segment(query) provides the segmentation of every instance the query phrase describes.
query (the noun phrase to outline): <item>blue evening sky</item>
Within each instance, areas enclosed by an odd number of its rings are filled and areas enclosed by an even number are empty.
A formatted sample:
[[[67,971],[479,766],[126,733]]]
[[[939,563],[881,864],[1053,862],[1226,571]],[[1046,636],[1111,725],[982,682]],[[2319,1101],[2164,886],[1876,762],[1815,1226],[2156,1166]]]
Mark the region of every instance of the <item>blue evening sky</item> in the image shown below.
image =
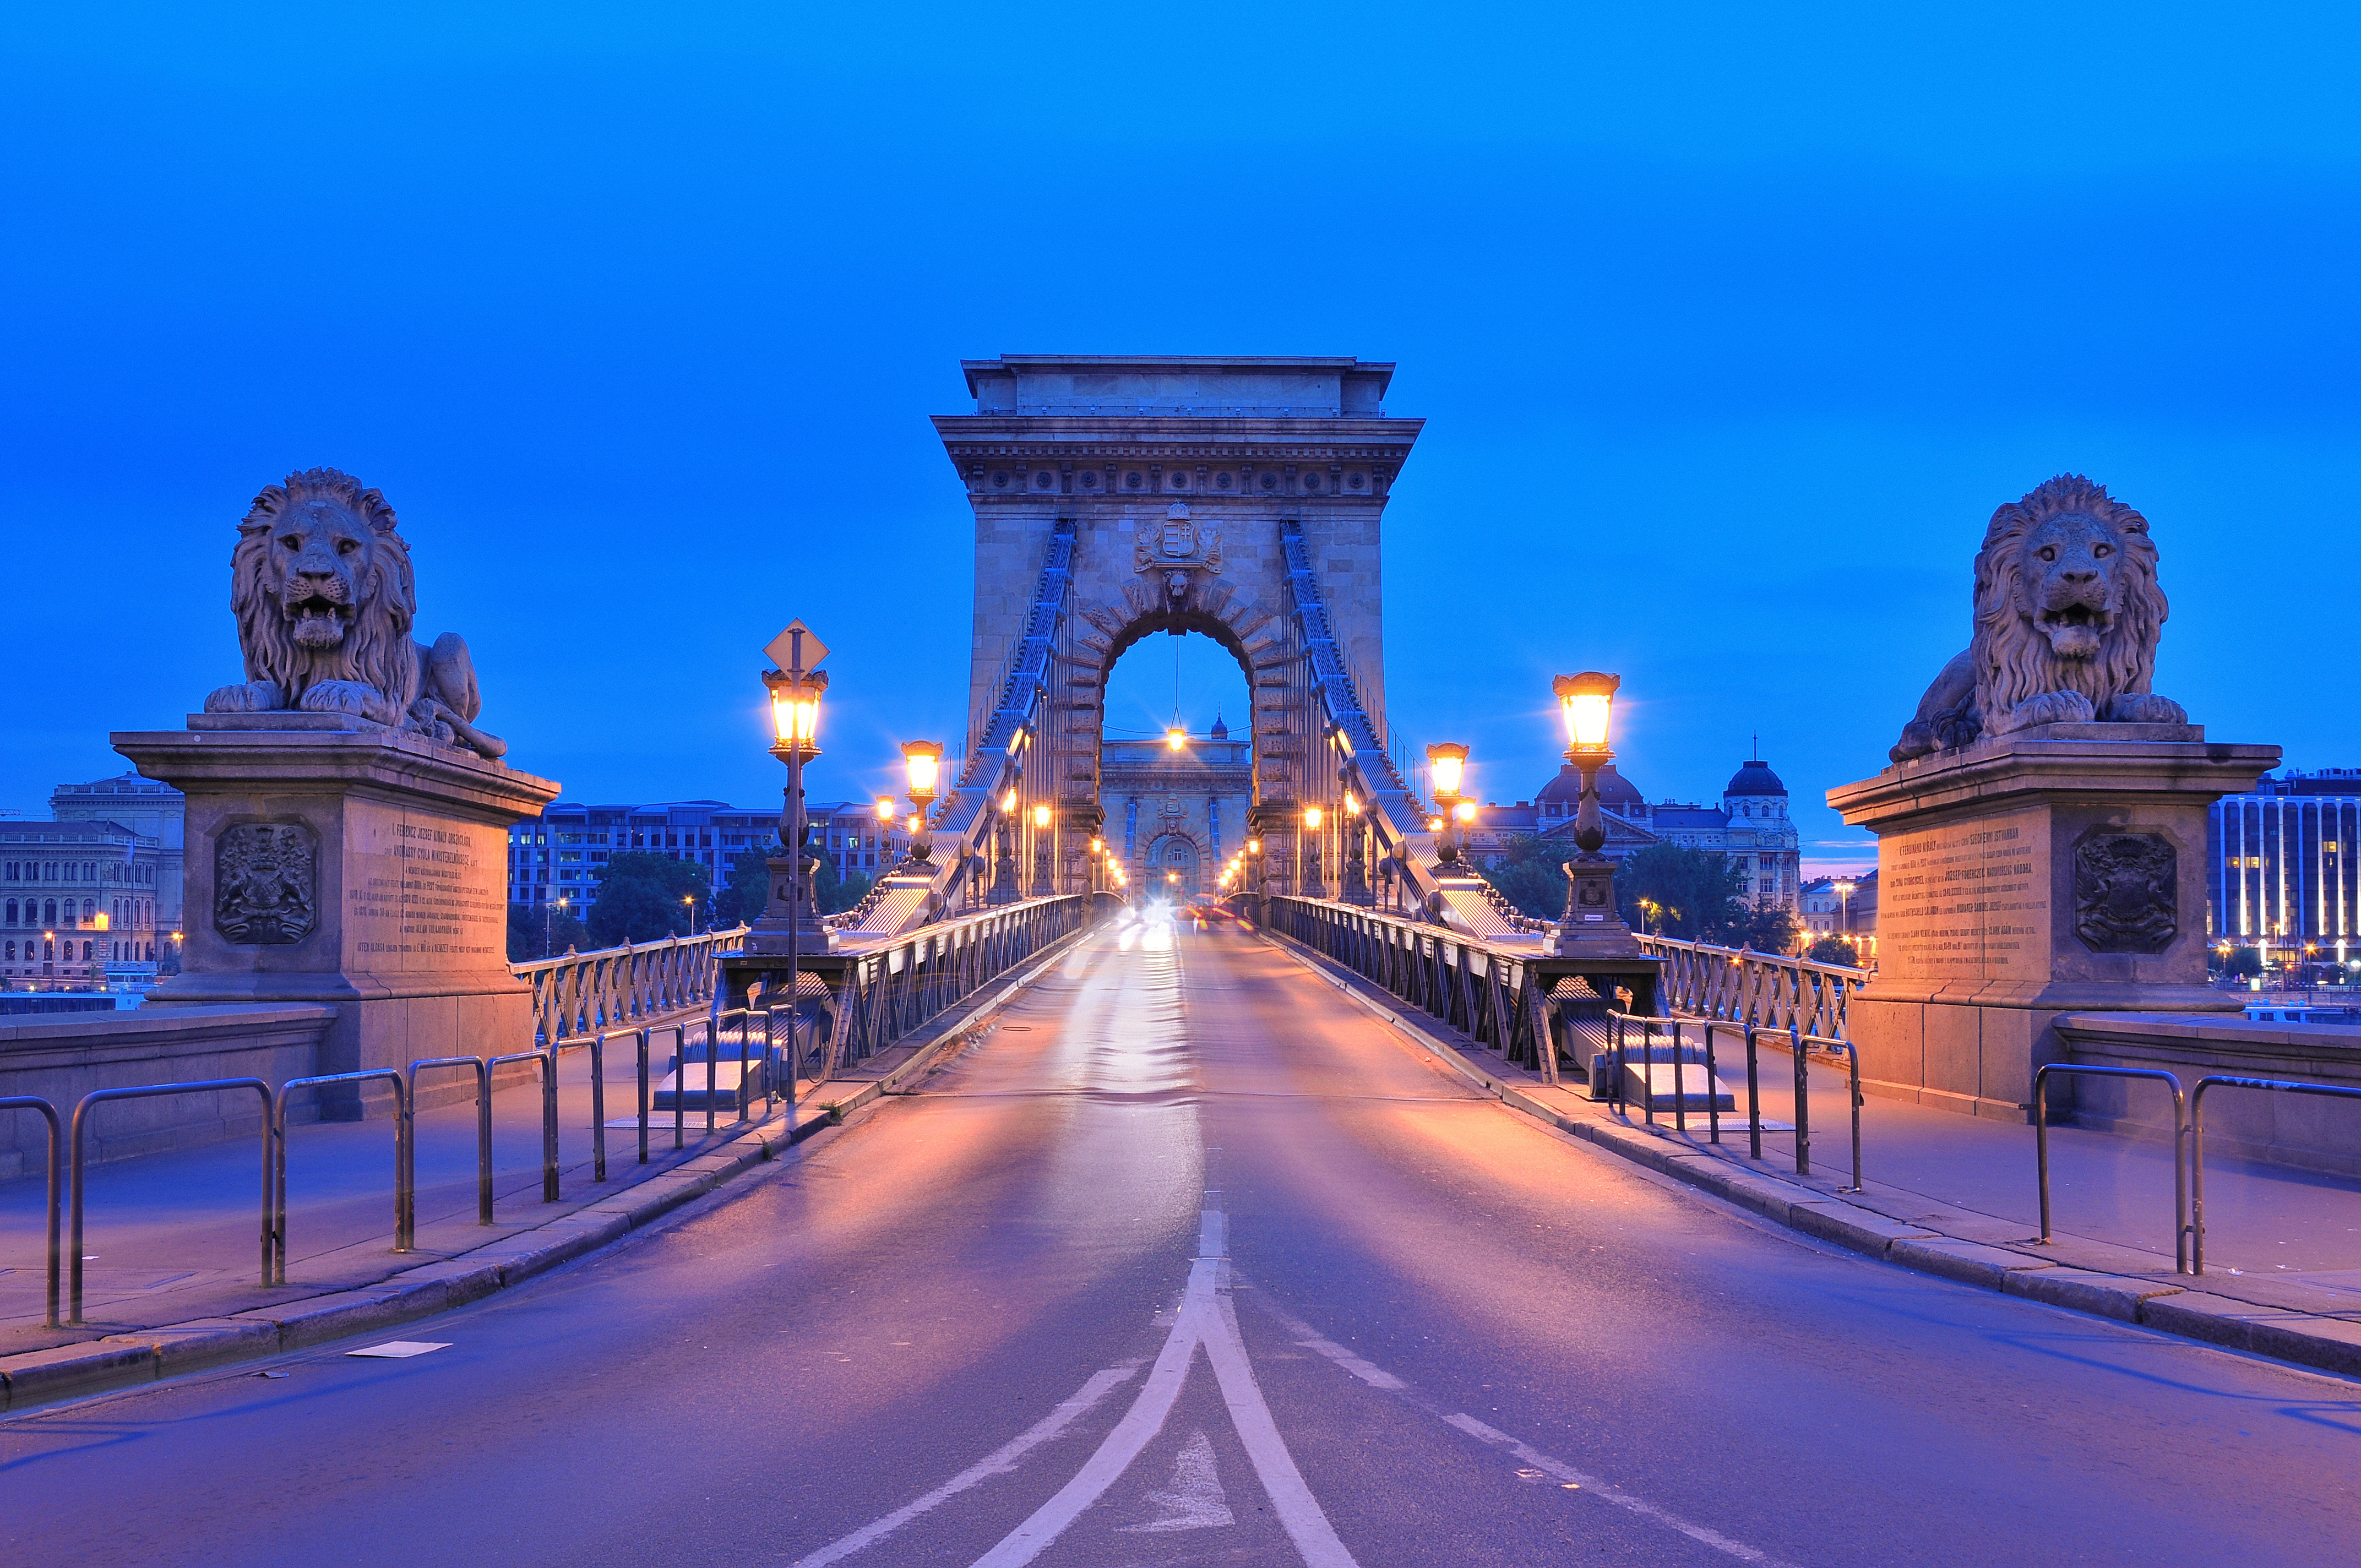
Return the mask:
[[[959,738],[968,665],[969,511],[926,417],[963,408],[958,359],[1009,352],[1344,354],[1400,363],[1388,410],[1430,420],[1386,517],[1389,679],[1401,732],[1471,742],[1477,792],[1524,798],[1554,769],[1549,677],[1586,666],[1621,672],[1624,770],[1653,796],[1713,797],[1754,735],[1797,796],[1813,861],[1865,864],[1818,792],[1875,770],[1926,682],[1968,636],[1968,567],[1990,510],[2061,469],[2083,470],[2150,516],[2173,609],[2157,681],[2219,740],[2279,742],[2297,766],[2361,765],[2345,690],[2361,466],[2356,436],[2361,166],[2351,12],[2287,7],[1291,5],[1148,7],[16,7],[0,27],[0,429],[6,582],[0,806],[39,808],[50,785],[118,771],[107,730],[169,726],[240,673],[225,586],[234,524],[255,489],[299,466],[338,465],[386,491],[419,564],[422,631],[466,634],[513,762],[588,798],[777,800],[756,678],[763,641],[799,613],[835,646],[821,795],[885,787],[899,739]],[[1154,727],[1170,707],[1171,643],[1151,638],[1126,663],[1111,721]],[[1184,659],[1182,705],[1195,726],[1242,688],[1219,659]]]

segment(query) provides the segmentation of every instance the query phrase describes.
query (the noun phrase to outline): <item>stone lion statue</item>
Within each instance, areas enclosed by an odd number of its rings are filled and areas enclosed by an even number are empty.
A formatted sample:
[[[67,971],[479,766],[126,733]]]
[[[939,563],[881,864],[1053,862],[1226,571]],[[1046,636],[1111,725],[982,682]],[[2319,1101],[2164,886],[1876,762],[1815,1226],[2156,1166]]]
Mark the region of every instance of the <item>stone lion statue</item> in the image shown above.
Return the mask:
[[[411,639],[415,606],[412,568],[393,511],[379,492],[333,468],[313,468],[260,491],[242,522],[232,561],[232,598],[247,680],[213,692],[204,701],[205,712],[308,711],[348,714],[473,750],[489,760],[504,754],[505,742],[472,727],[481,704],[467,644],[456,633],[445,633],[429,647]]]
[[[2062,722],[2187,723],[2181,706],[2149,691],[2157,647],[2169,606],[2156,577],[2157,553],[2145,518],[2081,476],[2063,474],[1994,512],[1975,563],[1972,640],[1936,678],[1889,756],[1895,763],[2037,725]]]

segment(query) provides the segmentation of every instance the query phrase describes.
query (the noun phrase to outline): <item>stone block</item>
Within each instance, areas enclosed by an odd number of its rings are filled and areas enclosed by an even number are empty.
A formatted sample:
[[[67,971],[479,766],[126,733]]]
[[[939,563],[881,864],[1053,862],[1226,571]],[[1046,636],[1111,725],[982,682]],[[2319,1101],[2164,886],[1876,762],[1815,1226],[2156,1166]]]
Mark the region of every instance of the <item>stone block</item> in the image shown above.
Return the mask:
[[[1907,1237],[1894,1240],[1887,1253],[1888,1260],[1907,1267],[1992,1289],[2004,1289],[2006,1277],[2013,1273],[2048,1270],[2052,1265],[2011,1250],[1948,1238],[1923,1240]]]
[[[157,1357],[153,1345],[145,1343],[104,1340],[60,1346],[0,1358],[0,1386],[5,1386],[7,1408],[12,1409],[130,1383],[152,1380],[157,1375]]]
[[[276,1353],[280,1344],[277,1323],[237,1318],[215,1318],[109,1338],[125,1343],[144,1343],[156,1352],[159,1377],[168,1377],[245,1358]]]
[[[2161,1297],[2179,1294],[2182,1287],[2129,1276],[2115,1275],[2066,1266],[2011,1272],[2000,1283],[2004,1292],[2057,1306],[2131,1322],[2140,1321],[2142,1305]]]
[[[2186,1290],[2142,1302],[2139,1321],[2165,1332],[2348,1375],[2361,1373],[2361,1323],[2262,1307],[2204,1292]]]
[[[413,1288],[382,1287],[329,1294],[233,1315],[240,1321],[274,1324],[282,1351],[302,1348],[409,1321],[445,1310],[450,1305],[447,1288],[434,1281]]]
[[[1953,1095],[1978,1096],[1982,1080],[1982,1008],[1929,1003],[1919,1004],[1925,1042],[1923,1086]]]
[[[1876,1257],[1885,1257],[1892,1244],[1899,1240],[1931,1238],[1934,1234],[1919,1227],[1890,1219],[1839,1200],[1792,1202],[1789,1224],[1804,1233]]]

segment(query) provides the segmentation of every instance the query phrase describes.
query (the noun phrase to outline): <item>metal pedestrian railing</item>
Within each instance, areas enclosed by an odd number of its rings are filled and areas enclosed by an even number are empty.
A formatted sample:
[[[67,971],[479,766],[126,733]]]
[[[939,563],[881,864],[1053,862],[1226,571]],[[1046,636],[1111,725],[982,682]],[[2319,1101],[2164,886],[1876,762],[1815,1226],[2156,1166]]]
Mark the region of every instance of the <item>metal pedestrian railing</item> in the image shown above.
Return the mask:
[[[740,946],[748,927],[741,927],[642,944],[631,944],[510,966],[514,974],[533,986],[536,1043],[544,1043],[652,1022],[660,1015],[710,1002],[719,971],[719,954]]]
[[[2136,1069],[2052,1062],[2036,1069],[2032,1094],[2036,1125],[2040,1245],[2051,1243],[2051,1215],[2046,1083],[2052,1074],[2161,1080],[2170,1088],[2173,1101],[2175,1198],[2174,1217],[2176,1274],[2190,1273],[2189,1146],[2190,1124],[2185,1114],[2187,1101],[2178,1076],[2162,1069]]]
[[[2286,1094],[2361,1100],[2361,1089],[2303,1082],[2226,1075],[2202,1076],[2191,1091],[2189,1109],[2188,1136],[2191,1202],[2190,1223],[2191,1232],[2189,1273],[2201,1276],[2204,1273],[2203,1126],[2202,1111],[2204,1096],[2210,1088],[2235,1088]],[[2045,1183],[2045,1240],[2047,1235]]]
[[[1642,1080],[1651,1089],[1644,1109],[1646,1125],[1657,1125],[1653,1091],[1656,1040],[1661,1030],[1672,1051],[1676,1088],[1673,1099],[1674,1129],[1679,1135],[1687,1136],[1688,1094],[1681,1069],[1687,1059],[1684,1030],[1699,1029],[1709,1145],[1720,1144],[1719,1084],[1714,1038],[1717,1031],[1738,1030],[1745,1050],[1750,1158],[1763,1159],[1759,1046],[1760,1031],[1751,1023],[1643,1016],[1609,1012],[1610,1059],[1605,1099],[1617,1114],[1630,1114],[1625,1086],[1631,1031],[1639,1030],[1642,1054]],[[1862,1123],[1863,1097],[1857,1052],[1849,1041],[1804,1034],[1793,1022],[1784,1030],[1770,1031],[1773,1037],[1784,1033],[1794,1069],[1793,1106],[1795,1168],[1798,1174],[1812,1174],[1812,1148],[1808,1073],[1811,1050],[1841,1051],[1847,1059],[1851,1141],[1851,1184],[1836,1190],[1856,1193],[1863,1190]]]
[[[464,1067],[473,1070],[477,1082],[478,1166],[478,1223],[486,1227],[494,1223],[494,1211],[490,1072],[488,1061],[481,1058],[462,1056],[422,1059],[410,1063],[404,1076],[407,1089],[401,1113],[412,1119],[405,1144],[414,1152],[416,1146],[415,1113],[417,1102],[416,1080],[421,1069]],[[414,1165],[412,1180],[414,1190]]]
[[[274,1174],[269,1264],[264,1284],[288,1284],[286,1262],[288,1217],[289,1113],[291,1097],[296,1090],[341,1083],[357,1084],[382,1080],[390,1081],[396,1099],[394,1159],[395,1253],[415,1249],[415,1173],[409,1085],[403,1073],[389,1068],[291,1079],[281,1085],[273,1101],[269,1124]]]
[[[0,1110],[37,1110],[47,1123],[47,1177],[45,1219],[46,1245],[46,1284],[44,1328],[60,1328],[60,1203],[62,1131],[60,1115],[54,1104],[39,1096],[0,1096]]]
[[[192,1093],[255,1091],[261,1100],[260,1190],[258,1239],[261,1283],[269,1287],[272,1277],[273,1184],[272,1091],[267,1081],[258,1078],[240,1078],[100,1090],[84,1095],[73,1110],[71,1125],[70,1324],[82,1323],[83,1284],[84,1150],[89,1114],[96,1105],[111,1102]]]
[[[839,1071],[891,1047],[896,1041],[1066,937],[1087,927],[1115,901],[1102,894],[1063,894],[954,916],[873,947],[856,948],[805,969],[795,1003],[807,1009],[816,1032],[805,1037],[807,1062],[784,1064],[790,1082],[806,1068],[814,1081],[828,1081]],[[758,1013],[763,1018],[767,1050],[773,1014]]]
[[[1668,1012],[1795,1032],[1814,1037],[1840,1040],[1849,1037],[1850,1003],[1871,974],[1864,970],[1657,936],[1640,935],[1642,950],[1665,961],[1659,985],[1659,1004]]]
[[[1496,949],[1454,929],[1371,909],[1283,895],[1264,898],[1263,927],[1337,962],[1518,1065],[1532,1068],[1546,1083],[1557,1083],[1560,1047],[1573,1054],[1579,1047],[1577,1023],[1566,1004],[1578,1000],[1595,1008],[1599,1001],[1586,990],[1577,998],[1555,992],[1570,969],[1541,953],[1521,955]]]

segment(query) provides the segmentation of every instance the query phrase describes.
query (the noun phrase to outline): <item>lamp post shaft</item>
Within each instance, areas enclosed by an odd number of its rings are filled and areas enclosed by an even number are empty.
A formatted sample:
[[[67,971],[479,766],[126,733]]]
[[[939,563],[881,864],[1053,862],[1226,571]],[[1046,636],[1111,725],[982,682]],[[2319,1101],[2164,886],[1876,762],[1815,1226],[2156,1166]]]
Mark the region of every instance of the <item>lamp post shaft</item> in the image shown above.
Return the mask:
[[[789,914],[785,945],[787,981],[787,1021],[786,1025],[787,1094],[792,1102],[800,1063],[796,1027],[799,989],[799,930],[802,908],[803,844],[805,826],[800,742],[790,742],[788,766],[789,779],[785,817]]]

